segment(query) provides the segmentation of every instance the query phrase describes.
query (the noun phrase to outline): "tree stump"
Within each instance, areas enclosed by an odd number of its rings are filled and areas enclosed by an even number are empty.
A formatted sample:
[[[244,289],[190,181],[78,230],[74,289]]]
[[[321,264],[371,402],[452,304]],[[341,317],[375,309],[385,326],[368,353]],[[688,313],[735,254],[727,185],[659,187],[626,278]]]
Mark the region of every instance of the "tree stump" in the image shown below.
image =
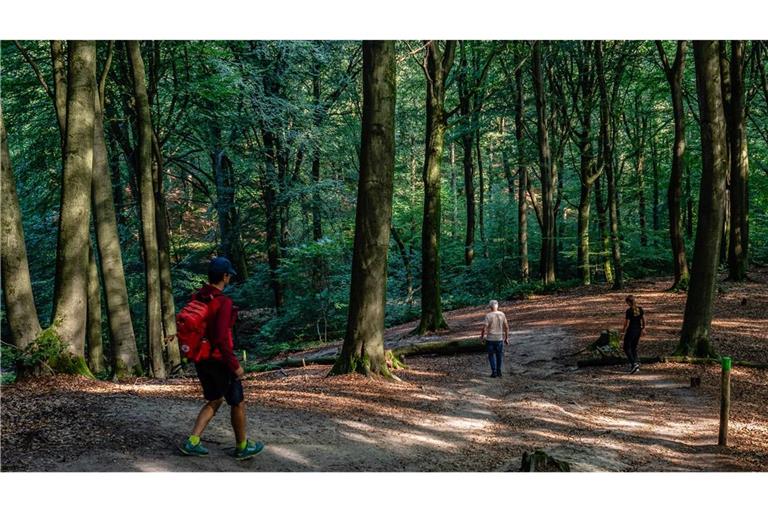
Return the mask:
[[[524,451],[520,470],[523,472],[570,472],[570,466],[568,462],[562,461],[554,458],[550,456],[543,451],[538,449],[531,453]]]

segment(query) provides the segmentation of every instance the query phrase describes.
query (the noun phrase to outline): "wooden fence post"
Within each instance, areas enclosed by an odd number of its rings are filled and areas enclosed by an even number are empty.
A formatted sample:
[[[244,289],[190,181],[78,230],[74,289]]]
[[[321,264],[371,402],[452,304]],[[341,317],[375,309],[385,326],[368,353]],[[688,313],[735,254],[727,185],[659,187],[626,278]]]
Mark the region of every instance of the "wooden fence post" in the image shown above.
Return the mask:
[[[727,446],[728,426],[730,407],[730,375],[732,362],[730,357],[722,357],[721,360],[722,367],[721,384],[720,419],[719,435],[718,444],[721,446]]]

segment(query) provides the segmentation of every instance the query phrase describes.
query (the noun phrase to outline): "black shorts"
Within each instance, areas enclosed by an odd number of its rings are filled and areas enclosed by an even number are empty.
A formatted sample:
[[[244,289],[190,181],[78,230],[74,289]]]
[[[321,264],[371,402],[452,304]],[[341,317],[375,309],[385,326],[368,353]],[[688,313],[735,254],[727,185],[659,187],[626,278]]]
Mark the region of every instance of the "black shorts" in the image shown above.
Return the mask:
[[[196,364],[197,374],[203,389],[204,398],[209,401],[217,400],[223,397],[230,406],[234,406],[240,404],[244,399],[242,383],[235,376],[224,363],[216,360],[204,360]]]

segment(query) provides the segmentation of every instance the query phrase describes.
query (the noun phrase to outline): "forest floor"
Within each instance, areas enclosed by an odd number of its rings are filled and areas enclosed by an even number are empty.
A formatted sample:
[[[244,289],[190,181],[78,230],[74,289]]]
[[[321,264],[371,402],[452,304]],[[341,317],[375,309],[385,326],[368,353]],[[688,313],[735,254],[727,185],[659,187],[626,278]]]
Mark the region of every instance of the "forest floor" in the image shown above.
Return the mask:
[[[408,368],[396,371],[402,382],[363,378],[357,375],[326,377],[330,367],[319,365],[249,375],[244,383],[250,435],[268,445],[261,455],[240,463],[226,455],[233,442],[226,406],[214,419],[202,439],[211,450],[209,458],[182,457],[174,447],[186,436],[202,403],[196,379],[146,380],[115,383],[63,376],[2,387],[2,471],[518,471],[522,453],[538,447],[571,464],[573,471],[768,471],[768,370],[734,367],[732,374],[732,405],[728,448],[718,447],[719,366],[663,363],[643,366],[639,374],[629,375],[623,365],[577,369],[575,353],[592,343],[602,329],[622,327],[625,294],[634,293],[648,316],[648,337],[640,342],[641,356],[670,354],[680,332],[685,294],[666,292],[670,281],[635,281],[620,293],[598,286],[501,303],[511,325],[510,345],[505,350],[505,373],[502,379],[491,379],[485,354],[408,357]],[[739,359],[768,363],[768,271],[758,269],[747,284],[720,283],[713,324],[713,341],[717,352]],[[451,330],[422,340],[477,338],[486,308],[477,306],[445,313]],[[408,334],[416,324],[407,324],[387,330],[387,345],[416,342]],[[701,376],[701,387],[690,388],[691,376]],[[304,356],[334,350],[330,347]]]

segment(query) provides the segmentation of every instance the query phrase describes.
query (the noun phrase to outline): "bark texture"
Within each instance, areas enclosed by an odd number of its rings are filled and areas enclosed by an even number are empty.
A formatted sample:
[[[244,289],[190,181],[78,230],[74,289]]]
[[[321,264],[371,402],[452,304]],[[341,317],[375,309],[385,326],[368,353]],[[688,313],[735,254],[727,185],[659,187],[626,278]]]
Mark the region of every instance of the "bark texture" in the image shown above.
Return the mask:
[[[702,152],[702,176],[700,190],[697,228],[691,276],[680,340],[676,353],[680,355],[708,356],[712,354],[710,343],[710,329],[718,263],[718,253],[722,232],[723,208],[726,190],[727,160],[725,124],[718,58],[719,50],[718,41],[697,41],[693,44],[699,102]]]
[[[69,354],[80,361],[84,361],[86,325],[88,253],[90,245],[89,236],[89,227],[91,212],[91,188],[93,165],[94,123],[94,98],[96,83],[96,47],[94,41],[71,41],[68,45],[68,55],[66,119],[61,196],[57,248],[53,319],[52,325]]]
[[[163,329],[161,305],[160,275],[156,223],[156,212],[152,173],[152,128],[144,65],[138,41],[129,41],[126,43],[132,70],[134,87],[134,97],[136,102],[138,142],[136,151],[139,186],[143,249],[145,268],[146,312],[146,338],[149,355],[150,368],[153,378],[166,378],[163,348]]]
[[[332,370],[334,374],[356,372],[389,375],[384,350],[384,316],[386,300],[387,260],[391,223],[395,148],[394,127],[396,86],[395,41],[364,41],[363,46],[363,106],[360,167],[355,225],[355,235],[347,328],[341,353]]]
[[[2,282],[3,300],[12,340],[17,348],[22,349],[35,339],[41,331],[33,296],[20,209],[13,170],[11,164],[7,140],[7,134],[0,105],[1,168],[0,173],[0,232],[2,236],[0,240],[0,267]]]

